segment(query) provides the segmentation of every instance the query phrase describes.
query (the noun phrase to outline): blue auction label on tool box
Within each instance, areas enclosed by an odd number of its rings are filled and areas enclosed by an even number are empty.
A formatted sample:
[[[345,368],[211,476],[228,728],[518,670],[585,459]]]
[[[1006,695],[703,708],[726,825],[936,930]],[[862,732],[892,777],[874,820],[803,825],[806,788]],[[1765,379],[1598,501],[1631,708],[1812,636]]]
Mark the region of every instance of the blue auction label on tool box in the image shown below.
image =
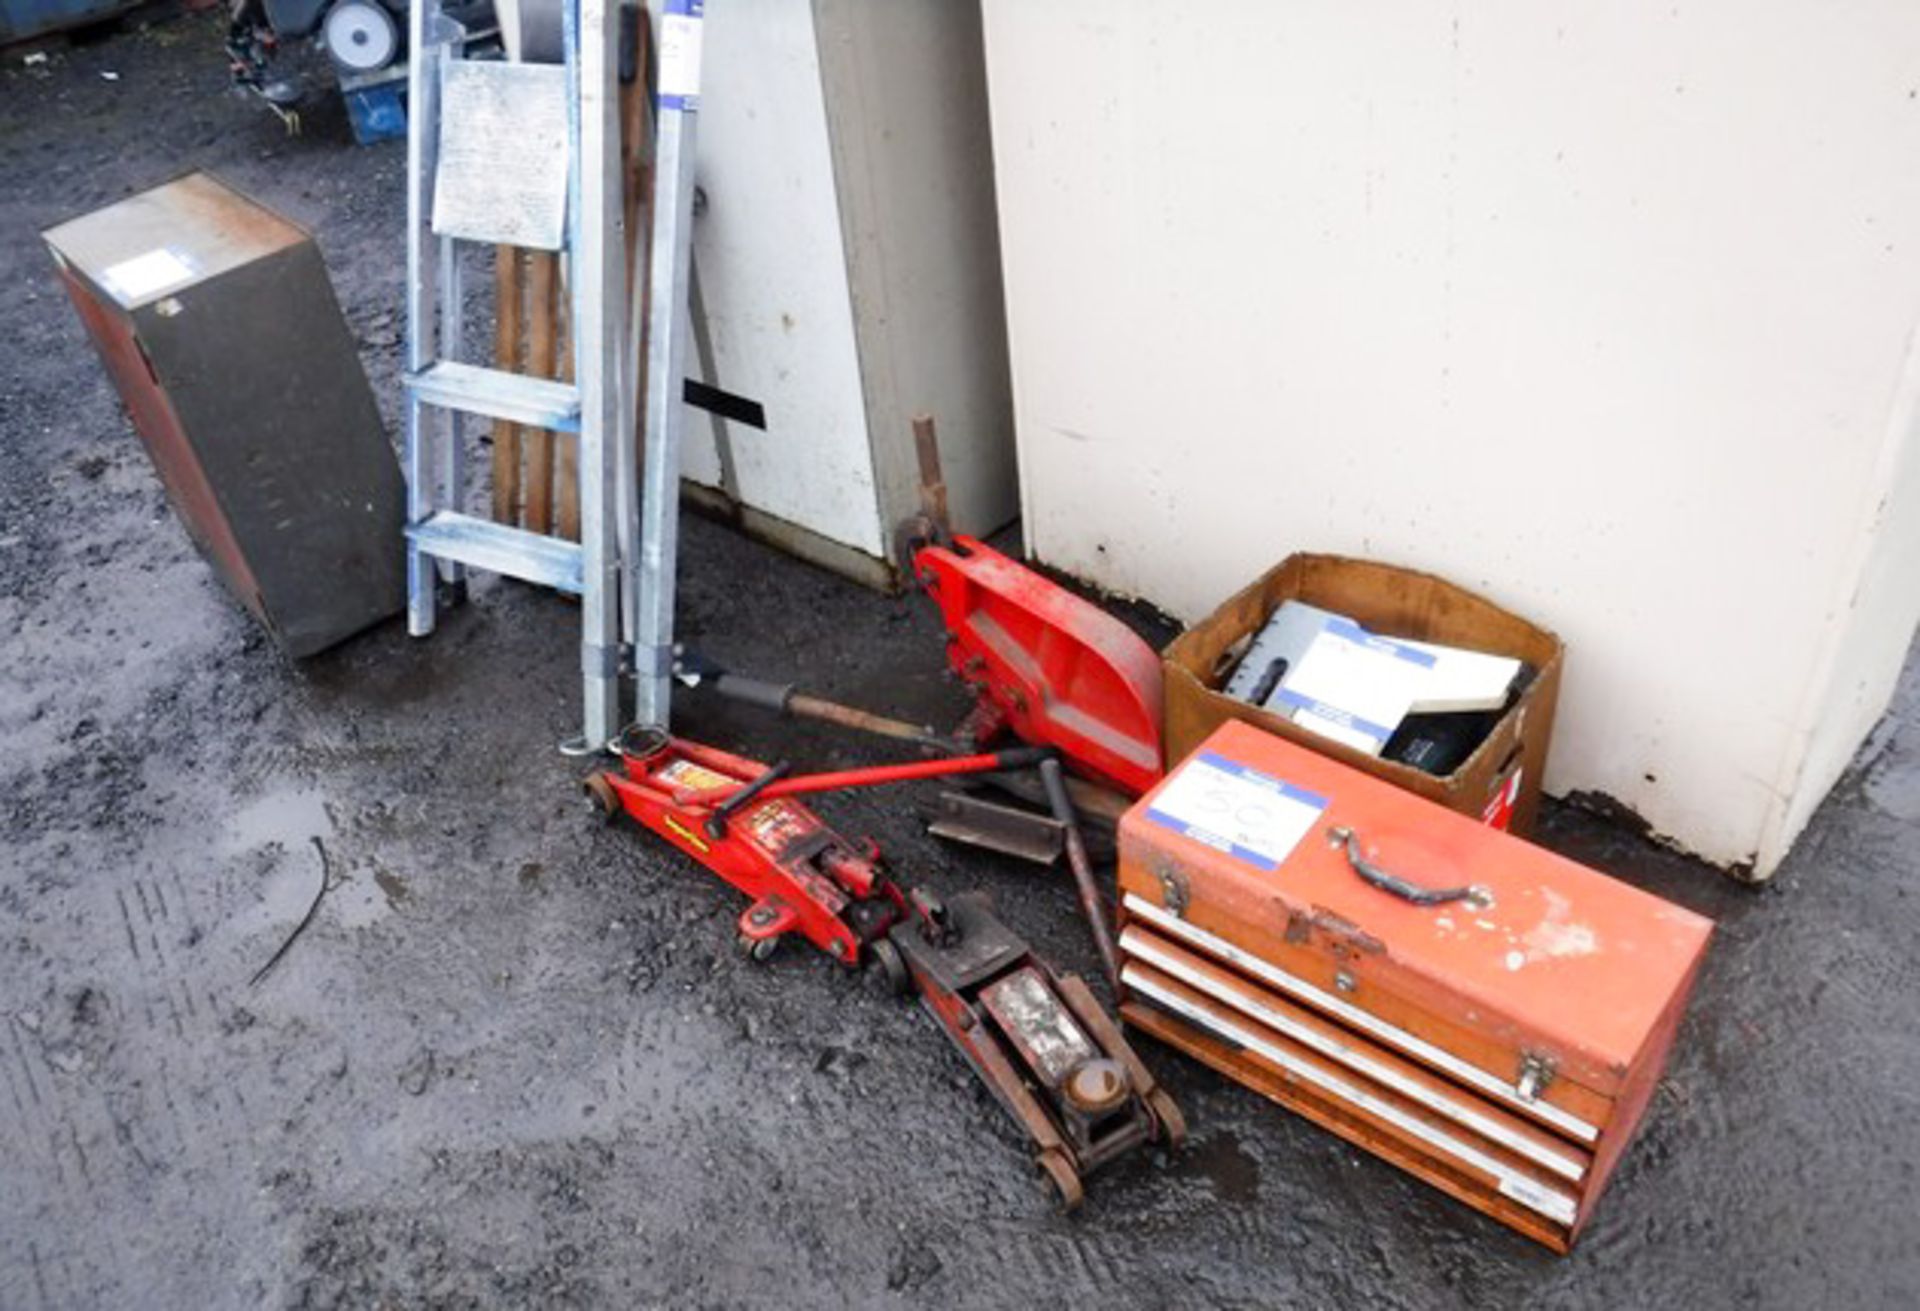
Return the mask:
[[[1328,804],[1326,798],[1204,749],[1180,765],[1148,810],[1150,820],[1269,872],[1277,869],[1316,822]]]

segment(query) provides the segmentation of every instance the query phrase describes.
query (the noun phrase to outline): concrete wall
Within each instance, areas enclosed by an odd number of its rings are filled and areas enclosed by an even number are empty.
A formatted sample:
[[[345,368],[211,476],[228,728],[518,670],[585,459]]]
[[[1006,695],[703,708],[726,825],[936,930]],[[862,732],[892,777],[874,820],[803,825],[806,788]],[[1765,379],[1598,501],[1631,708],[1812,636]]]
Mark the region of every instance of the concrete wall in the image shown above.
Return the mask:
[[[1571,650],[1549,790],[1598,790],[1632,807],[1669,838],[1714,860],[1770,871],[1883,705],[1920,610],[1920,470],[1915,469],[1912,346],[1920,298],[1920,11],[1904,4],[1458,4],[985,2],[986,38],[1027,539],[1040,559],[1193,617],[1289,550],[1342,550],[1434,569],[1559,629]]]

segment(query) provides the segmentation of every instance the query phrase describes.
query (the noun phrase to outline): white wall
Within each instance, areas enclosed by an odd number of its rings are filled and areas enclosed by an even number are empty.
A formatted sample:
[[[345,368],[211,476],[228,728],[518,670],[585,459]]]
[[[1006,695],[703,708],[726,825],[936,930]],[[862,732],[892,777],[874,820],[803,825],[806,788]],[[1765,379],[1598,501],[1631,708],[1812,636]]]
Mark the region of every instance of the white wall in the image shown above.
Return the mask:
[[[1920,305],[1920,9],[1897,3],[1386,4],[985,0],[987,48],[1027,538],[1039,558],[1194,617],[1290,550],[1342,550],[1434,569],[1560,630],[1571,650],[1548,788],[1606,792],[1705,857],[1770,870],[1883,704],[1920,607],[1910,348]]]

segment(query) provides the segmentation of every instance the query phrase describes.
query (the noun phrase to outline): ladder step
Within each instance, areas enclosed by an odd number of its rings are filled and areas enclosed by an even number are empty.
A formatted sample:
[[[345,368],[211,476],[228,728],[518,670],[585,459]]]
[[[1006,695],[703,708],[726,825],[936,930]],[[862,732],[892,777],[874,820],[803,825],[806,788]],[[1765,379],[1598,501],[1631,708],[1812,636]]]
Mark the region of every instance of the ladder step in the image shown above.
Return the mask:
[[[571,383],[535,378],[506,371],[443,360],[406,379],[414,395],[424,403],[545,429],[577,433],[580,420],[579,390]]]
[[[576,594],[583,593],[583,554],[578,544],[451,511],[440,511],[406,530],[409,541],[430,556]]]

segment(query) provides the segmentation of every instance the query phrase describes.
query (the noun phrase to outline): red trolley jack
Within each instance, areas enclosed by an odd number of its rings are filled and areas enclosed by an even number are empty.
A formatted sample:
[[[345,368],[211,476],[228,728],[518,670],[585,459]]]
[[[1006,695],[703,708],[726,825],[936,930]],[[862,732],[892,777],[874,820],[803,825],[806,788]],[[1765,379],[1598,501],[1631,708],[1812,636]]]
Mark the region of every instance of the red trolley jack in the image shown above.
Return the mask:
[[[626,812],[753,899],[739,921],[739,945],[756,960],[764,960],[785,934],[797,934],[848,968],[872,961],[895,990],[917,993],[995,1096],[1036,1143],[1036,1160],[1069,1210],[1080,1203],[1082,1177],[1135,1148],[1160,1141],[1175,1150],[1185,1139],[1185,1121],[1079,978],[1055,973],[972,894],[945,906],[921,890],[907,897],[887,875],[876,846],[850,844],[794,796],[910,779],[1025,767],[1053,754],[1030,748],[803,777],[651,730],[621,739],[623,771],[589,775],[584,789],[607,818]]]
[[[771,766],[649,729],[627,733],[616,743],[623,760],[623,772],[595,772],[582,785],[597,808],[609,818],[623,812],[683,850],[753,900],[739,920],[739,946],[756,959],[765,960],[785,935],[796,934],[848,967],[864,964],[865,948],[906,915],[906,898],[885,874],[877,846],[869,841],[857,847],[838,835],[793,796],[914,779],[1027,767],[1050,753],[1033,748],[793,777],[785,761]]]

